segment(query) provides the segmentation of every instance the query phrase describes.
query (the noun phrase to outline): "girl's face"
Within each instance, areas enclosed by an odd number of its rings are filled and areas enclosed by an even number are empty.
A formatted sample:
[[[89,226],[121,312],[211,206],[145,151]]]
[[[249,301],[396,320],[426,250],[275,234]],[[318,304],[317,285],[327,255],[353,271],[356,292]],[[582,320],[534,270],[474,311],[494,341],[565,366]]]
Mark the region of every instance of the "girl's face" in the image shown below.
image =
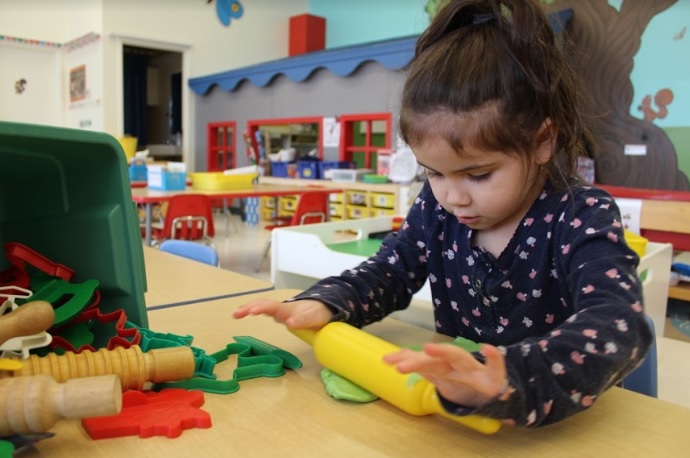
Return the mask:
[[[439,137],[434,137],[413,148],[416,157],[420,165],[426,169],[429,182],[435,197],[445,210],[455,216],[459,222],[479,231],[513,232],[543,188],[545,178],[540,166],[548,161],[551,155],[550,148],[541,145],[530,158],[498,151],[481,151],[469,147],[459,154],[447,142]]]

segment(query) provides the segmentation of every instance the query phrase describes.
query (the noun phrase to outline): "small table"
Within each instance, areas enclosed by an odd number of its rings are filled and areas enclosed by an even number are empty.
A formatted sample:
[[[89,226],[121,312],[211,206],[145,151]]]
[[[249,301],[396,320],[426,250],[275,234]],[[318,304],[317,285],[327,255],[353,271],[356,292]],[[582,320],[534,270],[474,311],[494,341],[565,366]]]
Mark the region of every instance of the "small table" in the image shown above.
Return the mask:
[[[269,282],[208,265],[150,247],[144,246],[144,257],[146,269],[147,285],[147,291],[145,295],[147,310],[184,305],[205,300],[210,300],[272,290],[274,285]]]
[[[316,457],[333,456],[448,456],[460,452],[464,456],[557,457],[588,456],[685,456],[690,448],[690,436],[686,433],[690,420],[690,409],[618,388],[612,388],[602,395],[592,408],[557,424],[532,430],[505,426],[495,435],[484,435],[436,415],[417,417],[409,415],[382,400],[364,404],[336,401],[326,394],[320,376],[321,367],[316,361],[311,348],[269,317],[250,317],[240,320],[232,320],[231,313],[240,305],[252,299],[268,297],[281,300],[294,296],[300,290],[274,290],[274,291],[151,311],[149,315],[150,327],[153,331],[195,336],[194,345],[210,353],[219,350],[232,341],[232,336],[251,336],[294,354],[302,361],[303,367],[277,378],[258,378],[240,382],[240,390],[231,395],[205,394],[205,404],[200,407],[211,415],[212,428],[185,430],[179,438],[156,437],[141,439],[136,436],[94,441],[87,436],[77,421],[61,420],[52,431],[57,436],[37,443],[38,454],[29,452],[26,456],[73,457],[77,455],[92,457],[251,456]],[[445,336],[389,318],[367,327],[367,331],[402,347],[429,341],[448,340]],[[231,377],[233,367],[230,363],[220,377]]]
[[[290,195],[299,195],[308,192],[316,192],[329,194],[342,192],[342,189],[318,186],[300,186],[256,184],[249,188],[219,191],[207,191],[195,190],[188,186],[185,190],[175,191],[159,191],[148,188],[131,188],[133,202],[144,205],[145,211],[145,243],[150,246],[152,239],[152,208],[154,204],[159,204],[171,199],[173,196],[181,194],[203,194],[212,198],[223,199],[231,199],[269,196],[276,197]]]

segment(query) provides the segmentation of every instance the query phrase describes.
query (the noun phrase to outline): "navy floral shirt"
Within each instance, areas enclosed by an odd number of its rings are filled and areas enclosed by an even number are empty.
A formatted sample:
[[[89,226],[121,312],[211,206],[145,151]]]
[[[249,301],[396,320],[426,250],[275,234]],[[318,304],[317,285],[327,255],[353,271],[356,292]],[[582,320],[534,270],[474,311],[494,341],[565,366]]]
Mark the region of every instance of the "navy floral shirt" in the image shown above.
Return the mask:
[[[473,232],[440,206],[426,183],[397,234],[388,235],[378,253],[340,276],[324,279],[292,300],[311,298],[321,300],[336,312],[335,318],[362,327],[408,306],[412,297],[428,278],[431,288],[436,329],[439,333],[497,345],[506,357],[509,384],[503,395],[474,410],[442,400],[446,410],[459,415],[478,414],[512,421],[519,425],[534,427],[555,422],[591,406],[600,394],[618,382],[641,362],[651,343],[652,335],[643,315],[641,285],[636,272],[639,258],[625,243],[619,210],[610,194],[595,187],[577,185],[565,191],[554,191],[548,184],[530,208],[508,244],[498,258],[471,243]]]

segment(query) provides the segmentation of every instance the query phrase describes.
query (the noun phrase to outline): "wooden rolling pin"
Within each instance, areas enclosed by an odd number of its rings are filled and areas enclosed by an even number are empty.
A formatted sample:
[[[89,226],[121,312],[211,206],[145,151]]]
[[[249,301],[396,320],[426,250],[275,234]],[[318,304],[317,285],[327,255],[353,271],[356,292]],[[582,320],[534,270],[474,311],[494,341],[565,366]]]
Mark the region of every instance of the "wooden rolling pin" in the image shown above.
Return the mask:
[[[84,351],[80,353],[67,352],[62,355],[50,354],[43,357],[33,355],[22,361],[22,368],[12,373],[8,372],[0,373],[0,377],[45,374],[51,375],[57,382],[61,383],[70,379],[110,374],[117,375],[120,379],[123,391],[130,389],[142,390],[146,382],[157,383],[189,379],[193,376],[195,369],[195,359],[191,348],[184,346],[156,349],[144,353],[139,346],[133,346],[127,349],[119,347],[112,350],[100,349],[94,352],[90,351]]]
[[[34,335],[47,330],[53,325],[55,318],[54,310],[51,304],[45,301],[32,301],[20,306],[9,313],[5,314],[0,317],[0,345],[4,343],[11,338]]]
[[[63,384],[58,383],[48,375],[37,375],[30,377],[13,377],[0,380],[0,437],[21,434],[46,432],[60,419],[77,419],[116,414],[120,412],[122,405],[122,392],[119,379],[116,375],[108,375],[68,380]]]

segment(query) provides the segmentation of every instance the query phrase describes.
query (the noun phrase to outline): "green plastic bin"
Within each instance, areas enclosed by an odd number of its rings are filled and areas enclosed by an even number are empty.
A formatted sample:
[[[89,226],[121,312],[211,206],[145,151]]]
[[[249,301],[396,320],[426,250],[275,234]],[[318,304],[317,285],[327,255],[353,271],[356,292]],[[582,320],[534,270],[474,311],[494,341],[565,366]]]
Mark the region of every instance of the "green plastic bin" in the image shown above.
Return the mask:
[[[142,327],[148,327],[144,295],[146,288],[145,268],[139,223],[131,193],[127,160],[120,143],[109,134],[72,129],[24,124],[0,122],[0,250],[0,271],[9,268],[3,245],[8,242],[20,242],[57,263],[63,264],[76,271],[72,282],[79,283],[92,279],[98,280],[101,297],[100,307],[105,313],[124,308],[128,320]]]

